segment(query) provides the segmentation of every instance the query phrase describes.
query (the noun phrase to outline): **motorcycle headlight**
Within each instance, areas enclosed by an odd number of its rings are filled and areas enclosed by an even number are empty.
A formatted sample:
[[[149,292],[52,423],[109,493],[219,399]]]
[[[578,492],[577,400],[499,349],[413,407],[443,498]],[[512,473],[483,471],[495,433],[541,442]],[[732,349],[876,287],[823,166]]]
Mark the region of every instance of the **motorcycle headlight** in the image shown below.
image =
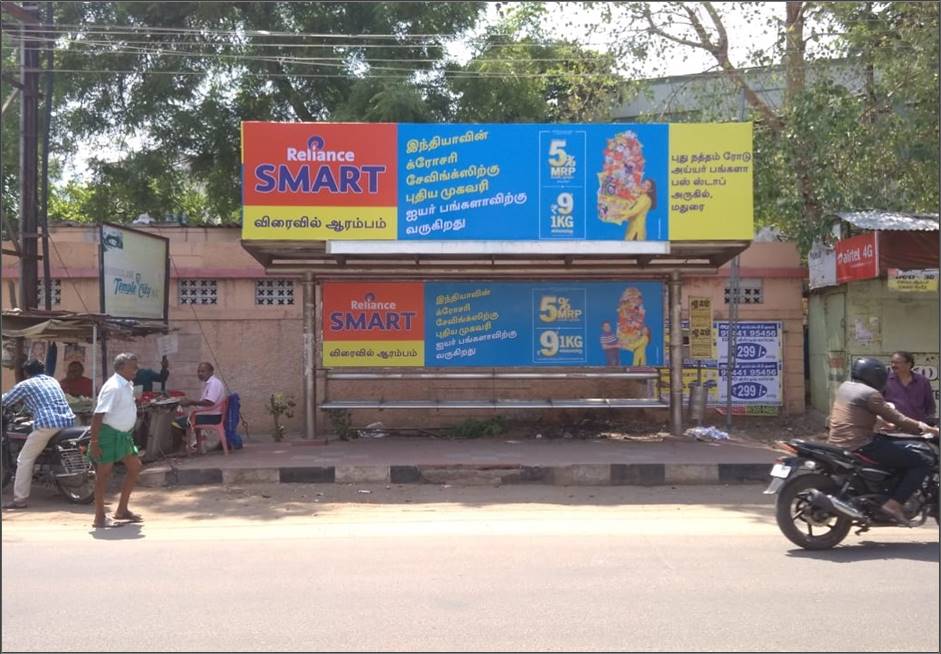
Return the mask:
[[[804,462],[804,467],[809,470],[813,470],[817,469],[817,465],[816,462],[808,460]]]

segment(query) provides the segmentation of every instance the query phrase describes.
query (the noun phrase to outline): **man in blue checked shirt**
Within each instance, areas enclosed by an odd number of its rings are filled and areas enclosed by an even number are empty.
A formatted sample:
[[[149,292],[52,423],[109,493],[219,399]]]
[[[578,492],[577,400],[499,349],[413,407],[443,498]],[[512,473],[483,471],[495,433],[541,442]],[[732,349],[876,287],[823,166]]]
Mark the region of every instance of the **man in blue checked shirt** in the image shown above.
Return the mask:
[[[58,381],[45,374],[45,366],[41,361],[31,360],[24,365],[23,370],[27,378],[13,387],[8,393],[2,395],[2,407],[23,401],[33,417],[34,430],[30,433],[18,457],[13,500],[2,507],[5,509],[26,509],[32,481],[34,462],[53,436],[62,429],[73,425],[75,416],[70,409],[64,393]]]

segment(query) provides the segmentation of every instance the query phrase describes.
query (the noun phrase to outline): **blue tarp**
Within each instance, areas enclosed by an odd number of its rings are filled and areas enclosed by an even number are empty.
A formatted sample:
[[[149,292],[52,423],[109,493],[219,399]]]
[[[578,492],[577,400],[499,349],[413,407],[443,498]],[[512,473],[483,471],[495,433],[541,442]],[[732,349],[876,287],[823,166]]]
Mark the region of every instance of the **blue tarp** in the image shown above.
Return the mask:
[[[240,422],[240,396],[236,393],[231,393],[228,398],[227,413],[225,417],[225,430],[227,443],[230,449],[240,449],[244,446],[241,438],[237,431],[238,426]]]

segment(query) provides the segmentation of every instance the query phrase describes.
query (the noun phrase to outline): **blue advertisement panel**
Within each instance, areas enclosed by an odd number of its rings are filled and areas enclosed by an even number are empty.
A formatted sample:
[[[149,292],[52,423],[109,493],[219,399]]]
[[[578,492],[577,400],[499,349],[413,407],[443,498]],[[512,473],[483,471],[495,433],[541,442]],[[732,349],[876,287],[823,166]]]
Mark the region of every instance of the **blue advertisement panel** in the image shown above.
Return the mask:
[[[566,282],[425,282],[425,366],[476,366],[495,367],[518,366],[655,366],[663,364],[663,283],[648,281],[570,283]]]
[[[398,129],[398,157],[399,239],[602,240],[669,240],[668,124],[529,125],[491,124],[399,124]]]

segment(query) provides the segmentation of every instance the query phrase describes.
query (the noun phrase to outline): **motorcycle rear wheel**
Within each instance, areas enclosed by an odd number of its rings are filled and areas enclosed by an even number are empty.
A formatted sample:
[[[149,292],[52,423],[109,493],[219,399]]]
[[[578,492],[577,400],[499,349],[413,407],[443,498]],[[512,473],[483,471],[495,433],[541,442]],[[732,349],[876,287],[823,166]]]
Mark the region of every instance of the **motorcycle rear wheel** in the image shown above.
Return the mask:
[[[821,474],[804,474],[789,480],[779,492],[776,507],[776,520],[780,530],[788,540],[802,548],[810,550],[820,550],[833,548],[845,538],[851,527],[851,520],[845,517],[824,512],[809,506],[809,502],[800,494],[813,488],[825,493],[833,493],[838,489],[829,478]]]
[[[73,478],[64,480],[56,479],[55,484],[60,493],[65,496],[68,501],[75,504],[89,504],[94,501],[95,483],[95,478],[93,474],[89,474],[79,480]]]
[[[15,472],[15,466],[10,452],[8,447],[4,446],[0,455],[0,466],[2,466],[2,479],[0,479],[0,488],[6,489],[12,480]]]

